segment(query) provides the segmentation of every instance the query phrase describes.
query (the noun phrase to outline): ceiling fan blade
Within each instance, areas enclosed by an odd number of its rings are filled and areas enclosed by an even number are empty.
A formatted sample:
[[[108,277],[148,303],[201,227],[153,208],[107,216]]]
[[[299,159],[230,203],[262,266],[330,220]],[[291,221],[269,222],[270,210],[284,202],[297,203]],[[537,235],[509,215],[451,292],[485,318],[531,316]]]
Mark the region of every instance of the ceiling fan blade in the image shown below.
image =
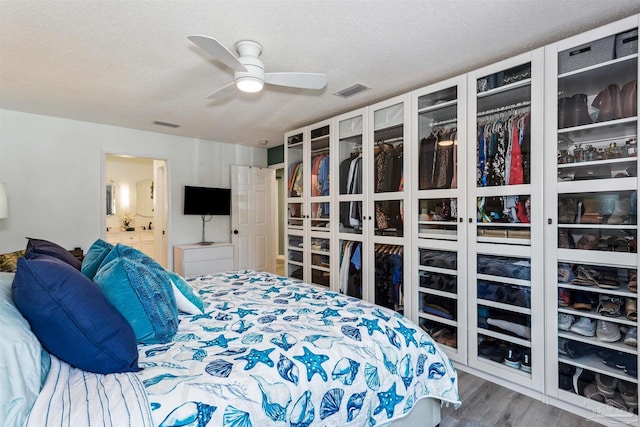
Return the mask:
[[[265,83],[283,86],[308,89],[321,89],[325,87],[327,83],[327,77],[325,74],[309,73],[285,72],[281,72],[277,73],[265,73]]]
[[[232,82],[220,88],[208,96],[207,95],[207,99],[213,99],[211,100],[221,99],[226,97],[233,93],[236,89],[236,85],[235,81]]]
[[[210,55],[235,71],[239,71],[246,72],[247,70],[244,65],[240,62],[236,56],[220,43],[216,39],[206,36],[192,35],[187,38]]]

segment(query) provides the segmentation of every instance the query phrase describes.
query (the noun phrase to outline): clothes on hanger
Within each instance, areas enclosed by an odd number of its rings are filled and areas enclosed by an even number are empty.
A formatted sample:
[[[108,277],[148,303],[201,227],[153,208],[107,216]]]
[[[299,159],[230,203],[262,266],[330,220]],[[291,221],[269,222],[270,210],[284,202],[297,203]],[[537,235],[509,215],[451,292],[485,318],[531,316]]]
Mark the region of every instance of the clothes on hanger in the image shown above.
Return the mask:
[[[457,145],[453,142],[457,140],[457,127],[449,125],[442,127],[434,127],[429,135],[423,138],[420,143],[419,154],[419,190],[430,189],[457,188],[457,173],[456,169],[457,157]]]
[[[375,255],[375,303],[402,313],[404,309],[403,303],[404,299],[403,292],[403,247],[395,245],[376,244],[374,249]]]
[[[342,243],[341,252],[342,257],[341,259],[339,273],[339,288],[340,292],[352,297],[362,298],[362,290],[361,269],[362,265],[361,256],[361,243],[353,241],[345,241]]]
[[[477,134],[478,141],[477,150],[477,183],[478,187],[525,184],[530,182],[530,111],[528,107],[491,114],[485,117],[480,117],[478,121]]]

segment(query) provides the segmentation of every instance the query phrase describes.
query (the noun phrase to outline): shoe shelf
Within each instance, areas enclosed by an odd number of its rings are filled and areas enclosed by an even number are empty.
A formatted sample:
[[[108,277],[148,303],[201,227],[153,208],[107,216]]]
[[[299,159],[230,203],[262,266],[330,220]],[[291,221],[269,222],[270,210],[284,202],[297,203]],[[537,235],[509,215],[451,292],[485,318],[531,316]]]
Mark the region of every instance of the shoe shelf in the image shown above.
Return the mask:
[[[623,369],[614,368],[604,364],[603,359],[594,354],[589,354],[573,359],[567,357],[559,354],[558,361],[559,363],[563,363],[588,370],[617,378],[628,382],[638,383],[638,379],[626,373]]]
[[[520,338],[512,336],[480,327],[477,332],[481,336],[490,337],[507,343],[514,344],[527,348],[531,348],[531,342],[525,339]]]
[[[615,252],[613,256],[609,256],[613,253],[603,251],[572,249],[558,249],[558,259],[563,262],[587,264],[596,264],[605,261],[609,264],[620,266],[630,266],[637,265],[638,255],[635,253],[629,253]],[[607,258],[603,258],[604,254],[608,254]]]
[[[606,420],[608,418],[617,422],[613,425],[638,425],[639,418],[637,414],[619,409],[603,402],[589,399],[585,401],[586,397],[582,396],[570,391],[559,390],[558,394],[558,398],[562,400],[570,403],[578,407],[587,409],[592,412],[595,417],[599,416]]]
[[[477,280],[496,282],[504,284],[507,284],[519,286],[530,287],[532,283],[528,280],[499,276],[484,274],[477,274]]]
[[[493,360],[486,356],[479,355],[478,359],[479,361],[493,371],[497,373],[501,371],[503,372],[506,368],[510,374],[521,376],[527,379],[531,379],[531,373],[525,371],[520,368],[511,367],[503,362],[501,363]]]
[[[419,293],[423,294],[432,295],[444,298],[457,299],[458,299],[458,295],[454,292],[441,291],[441,290],[427,288],[425,287],[421,287],[418,289]]]
[[[613,317],[603,316],[594,311],[578,310],[573,308],[563,307],[559,307],[558,310],[559,313],[564,313],[573,315],[577,317],[586,317],[597,320],[602,320],[612,322],[618,324],[630,326],[637,326],[637,321],[628,320],[628,319],[622,316],[617,317]],[[599,344],[602,341],[598,341]]]
[[[603,288],[596,286],[591,286],[575,285],[570,283],[558,282],[558,288],[569,289],[586,292],[599,293],[618,296],[633,298],[637,298],[637,294],[630,291],[624,286],[621,286],[617,289],[611,289]]]
[[[425,265],[420,265],[417,270],[421,271],[435,273],[441,274],[452,275],[454,276],[458,274],[458,272],[459,271],[446,268],[437,267]]]
[[[619,341],[613,342],[604,342],[599,340],[595,337],[589,337],[581,335],[566,331],[558,331],[558,337],[571,340],[578,341],[600,347],[607,348],[611,350],[637,355],[638,352],[636,347],[627,345],[622,342],[623,337]]]

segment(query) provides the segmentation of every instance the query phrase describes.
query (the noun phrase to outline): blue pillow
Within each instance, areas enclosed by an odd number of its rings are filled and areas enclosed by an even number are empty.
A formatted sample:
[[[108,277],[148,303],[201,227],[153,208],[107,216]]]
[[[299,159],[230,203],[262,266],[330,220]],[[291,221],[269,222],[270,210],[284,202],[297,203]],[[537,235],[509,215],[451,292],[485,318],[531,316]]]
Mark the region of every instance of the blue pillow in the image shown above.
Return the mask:
[[[176,305],[170,281],[167,276],[139,262],[123,257],[117,257],[101,265],[94,278],[94,282],[100,287],[107,298],[124,316],[129,322],[135,333],[136,339],[141,343],[148,344],[169,342],[177,332],[178,320]],[[105,259],[106,262],[116,250],[115,247]]]
[[[62,261],[52,257],[41,256],[35,259],[28,260],[24,258],[18,259],[18,266],[12,286],[12,297],[17,307],[30,324],[33,331],[40,341],[48,351],[71,365],[87,371],[104,374],[118,372],[138,371],[138,352],[134,333],[128,322],[107,299],[96,285],[79,271]]]
[[[90,279],[93,279],[100,266],[105,258],[115,246],[101,239],[97,239],[91,246],[86,253],[81,265],[81,272]]]
[[[28,259],[36,258],[32,255],[47,255],[58,259],[72,266],[78,270],[81,268],[81,261],[70,253],[70,252],[57,244],[49,241],[40,239],[28,238],[25,256]]]
[[[105,264],[119,257],[123,257],[141,263],[150,268],[155,270],[162,275],[166,275],[167,279],[172,283],[173,291],[177,309],[188,314],[196,314],[203,313],[204,309],[203,303],[199,296],[195,294],[189,284],[181,277],[176,273],[166,270],[156,261],[142,252],[134,248],[121,244],[117,244],[102,262]]]

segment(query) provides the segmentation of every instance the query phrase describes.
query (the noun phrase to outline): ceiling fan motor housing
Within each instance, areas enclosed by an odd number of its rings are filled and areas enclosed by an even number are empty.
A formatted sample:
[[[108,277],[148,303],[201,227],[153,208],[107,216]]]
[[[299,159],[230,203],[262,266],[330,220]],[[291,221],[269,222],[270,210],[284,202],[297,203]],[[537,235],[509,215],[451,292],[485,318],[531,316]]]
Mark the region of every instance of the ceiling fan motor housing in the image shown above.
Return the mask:
[[[246,40],[236,42],[235,46],[239,56],[238,60],[246,67],[247,71],[235,71],[234,74],[236,85],[240,90],[247,92],[256,92],[262,89],[264,82],[264,66],[259,57],[262,52],[262,46],[257,42]]]

